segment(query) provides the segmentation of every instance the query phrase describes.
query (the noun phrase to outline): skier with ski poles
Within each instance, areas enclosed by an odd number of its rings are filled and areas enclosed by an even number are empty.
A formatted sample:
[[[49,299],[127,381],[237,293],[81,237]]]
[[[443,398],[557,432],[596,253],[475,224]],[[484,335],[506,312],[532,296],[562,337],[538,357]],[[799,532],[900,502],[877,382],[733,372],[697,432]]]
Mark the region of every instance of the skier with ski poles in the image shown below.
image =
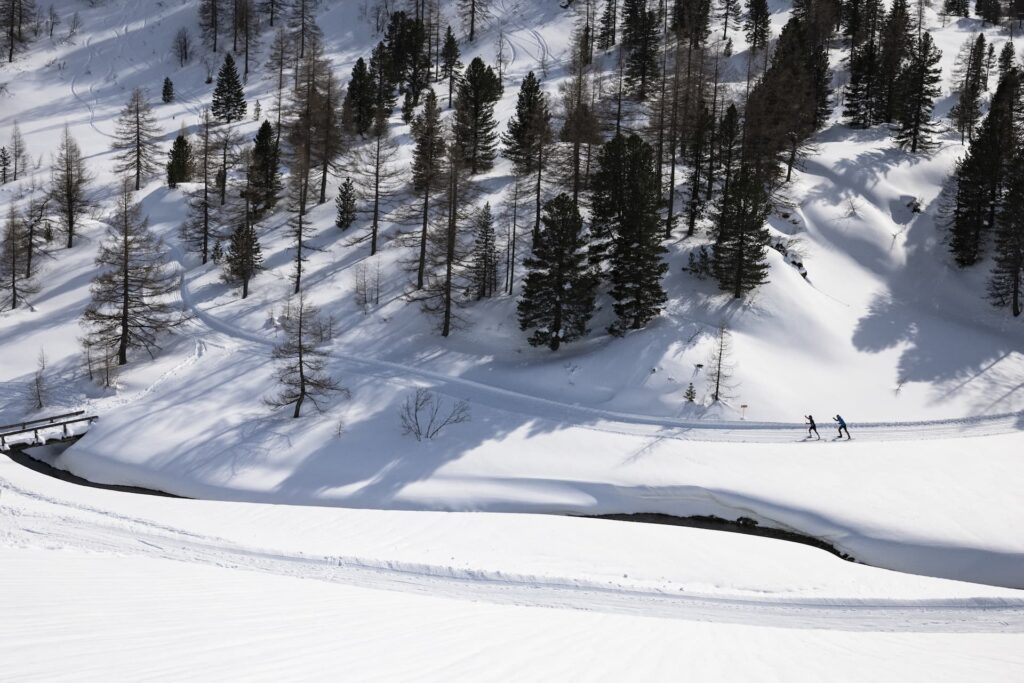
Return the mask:
[[[842,438],[844,430],[846,432],[846,436],[847,440],[851,439],[845,420],[838,414],[832,419],[837,422],[838,426],[838,438]]]
[[[808,421],[809,425],[808,430],[808,434],[807,438],[809,439],[812,432],[813,432],[817,440],[820,440],[820,436],[817,429],[815,421],[812,415],[805,415],[805,419]]]

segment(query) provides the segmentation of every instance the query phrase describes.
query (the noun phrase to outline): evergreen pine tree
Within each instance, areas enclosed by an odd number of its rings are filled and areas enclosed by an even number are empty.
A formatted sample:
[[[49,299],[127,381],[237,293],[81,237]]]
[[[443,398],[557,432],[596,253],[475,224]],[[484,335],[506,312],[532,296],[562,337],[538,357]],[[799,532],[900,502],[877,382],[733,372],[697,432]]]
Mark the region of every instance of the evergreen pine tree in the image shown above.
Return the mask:
[[[51,185],[48,198],[57,206],[60,225],[67,237],[67,248],[72,248],[77,228],[81,218],[94,204],[94,200],[90,197],[89,188],[94,179],[85,166],[85,160],[80,148],[70,133],[69,128],[65,126],[51,172]]]
[[[968,0],[944,0],[943,5],[943,14],[948,16],[965,17],[965,18],[970,16],[970,4]]]
[[[493,296],[497,291],[497,277],[498,255],[493,217],[489,202],[476,211],[473,216],[473,246],[470,255],[470,295],[477,300]]]
[[[747,41],[752,51],[759,52],[767,46],[770,35],[770,12],[768,7],[767,0],[747,0],[747,16],[743,25]]]
[[[357,196],[355,187],[351,178],[346,178],[340,185],[338,194],[336,200],[336,217],[335,222],[336,226],[342,230],[347,230],[355,222],[357,207]]]
[[[721,197],[716,218],[715,241],[712,253],[712,271],[721,289],[737,298],[767,282],[768,265],[766,251],[769,234],[766,223],[770,210],[769,198],[761,181],[744,167],[731,184],[729,192]]]
[[[659,314],[666,297],[660,280],[668,268],[661,257],[667,250],[660,244],[659,215],[660,194],[656,179],[653,147],[635,135],[626,136],[618,135],[603,146],[598,156],[598,169],[592,181],[592,229],[594,237],[592,258],[598,259],[607,254],[616,321],[608,330],[614,334],[621,334],[628,329],[640,329]]]
[[[243,220],[238,223],[231,236],[228,249],[223,258],[225,266],[225,280],[232,284],[237,284],[241,286],[241,299],[247,298],[249,291],[249,283],[263,267],[262,263],[263,259],[260,245],[254,224],[250,221]]]
[[[425,285],[428,229],[431,220],[432,200],[433,196],[444,189],[444,168],[443,161],[445,150],[444,130],[441,120],[441,114],[435,94],[431,90],[426,93],[423,109],[412,122],[411,133],[415,146],[413,151],[412,168],[413,189],[422,206],[419,245],[417,264],[417,290],[422,290]]]
[[[1017,153],[1010,164],[1006,191],[998,213],[995,228],[994,263],[988,284],[989,297],[993,305],[1000,307],[1010,307],[1013,316],[1018,317],[1022,311],[1022,275],[1024,275],[1024,155]]]
[[[374,87],[364,59],[359,58],[353,67],[343,106],[343,123],[347,131],[362,135],[368,131],[373,122],[374,110]]]
[[[6,146],[0,146],[0,184],[7,184],[12,164],[12,158]]]
[[[553,135],[550,122],[551,118],[544,92],[541,90],[540,83],[531,70],[523,80],[519,93],[515,113],[509,121],[507,131],[502,137],[505,156],[511,160],[516,174],[521,178],[529,176],[534,177],[535,201],[535,219],[533,233],[535,238],[540,229],[542,198],[542,182],[548,148],[553,140]]]
[[[211,112],[216,119],[225,123],[231,123],[245,119],[247,106],[241,81],[232,55],[227,53],[218,74],[212,102]]]
[[[975,8],[978,15],[983,21],[995,25],[1000,24],[1003,16],[1001,0],[977,0],[975,4]]]
[[[738,24],[740,17],[740,0],[720,0],[719,15],[722,21],[723,31],[722,39],[726,40],[728,36],[728,31],[730,26],[734,27]]]
[[[501,97],[503,89],[499,80],[491,67],[485,65],[478,56],[472,60],[463,77],[458,84],[455,105],[455,121],[454,132],[458,147],[463,151],[465,164],[472,175],[488,170],[492,167],[496,152],[497,135],[495,131],[497,124],[494,115],[494,106]]]
[[[1014,43],[1012,38],[1005,42],[1000,52],[998,63],[998,70],[1000,79],[1012,68],[1016,67],[1016,55]]]
[[[110,221],[110,234],[108,240],[101,244],[95,264],[103,270],[93,281],[92,298],[83,315],[83,323],[87,329],[87,338],[92,347],[106,350],[111,355],[116,354],[118,365],[126,365],[130,349],[141,348],[152,354],[159,346],[159,336],[183,320],[167,297],[178,288],[177,273],[167,268],[162,243],[149,231],[147,219],[142,217],[140,206],[132,200],[131,185],[126,181],[122,188],[115,212]]]
[[[987,88],[985,62],[986,44],[984,34],[979,34],[966,50],[966,61],[962,69],[962,79],[959,85],[958,101],[951,111],[951,117],[955,123],[961,135],[961,142],[965,139],[972,139],[975,128],[981,115],[981,106],[980,101],[982,92]]]
[[[165,77],[162,88],[162,102],[166,104],[174,101],[174,88],[173,83],[169,77]]]
[[[659,23],[657,10],[648,8],[648,0],[623,0],[623,47],[627,51],[625,75],[633,95],[639,101],[646,100],[659,73],[658,53],[659,43]]]
[[[939,65],[941,53],[935,46],[930,33],[923,32],[909,62],[900,77],[902,111],[900,116],[899,127],[895,137],[898,144],[912,153],[928,151],[934,148],[936,143],[933,138],[937,131],[937,127],[931,117],[935,99],[941,94],[941,69]]]
[[[601,15],[597,39],[597,47],[601,50],[607,50],[616,45],[617,39],[618,9],[618,0],[606,0],[604,8]]]
[[[1020,93],[1020,72],[1012,68],[1001,80],[992,99],[989,112],[980,126],[966,156],[956,166],[956,191],[950,223],[950,248],[956,262],[961,267],[973,265],[982,257],[987,235],[996,223],[998,208],[1009,178],[1012,155],[1019,146],[1016,124]]]
[[[450,108],[452,101],[453,91],[461,69],[463,64],[459,61],[460,53],[457,41],[449,25],[446,30],[443,46],[441,50],[441,64],[440,71],[442,80],[446,81],[448,85],[448,105]]]
[[[252,167],[250,171],[250,188],[253,216],[258,219],[274,208],[280,196],[282,189],[279,154],[275,140],[275,131],[269,121],[263,121],[254,140],[252,152]]]
[[[112,146],[116,153],[116,172],[120,175],[133,177],[135,191],[140,189],[142,179],[154,173],[158,167],[157,160],[159,153],[156,144],[159,129],[151,107],[141,89],[135,88],[132,93],[127,104],[121,112],[117,121],[114,141]]]
[[[875,106],[875,120],[881,122],[895,122],[902,109],[900,97],[899,77],[911,55],[916,41],[912,32],[912,22],[908,11],[907,0],[894,0],[884,22],[880,38],[880,49],[877,81],[879,85]]]
[[[696,399],[696,391],[694,386],[692,382],[690,382],[684,394],[684,400],[688,403],[694,403]]]
[[[168,186],[175,189],[179,183],[190,182],[192,177],[193,161],[191,144],[183,132],[176,137],[169,154],[169,160],[167,166],[167,172]]]
[[[562,193],[544,205],[543,228],[534,243],[533,255],[524,261],[527,272],[517,309],[521,330],[534,330],[528,340],[532,346],[545,345],[557,351],[561,344],[580,339],[588,333],[588,325],[594,310],[597,281],[588,263],[583,223],[574,201],[567,194]]]

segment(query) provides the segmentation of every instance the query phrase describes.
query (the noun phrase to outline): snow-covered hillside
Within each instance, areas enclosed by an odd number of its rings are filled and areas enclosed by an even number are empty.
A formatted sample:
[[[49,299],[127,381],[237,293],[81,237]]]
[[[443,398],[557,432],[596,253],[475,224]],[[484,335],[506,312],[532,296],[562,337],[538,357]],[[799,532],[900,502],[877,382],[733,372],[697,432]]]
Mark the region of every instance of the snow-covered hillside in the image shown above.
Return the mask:
[[[84,407],[103,416],[87,437],[61,458],[61,466],[100,480],[132,482],[192,495],[373,506],[516,507],[606,511],[620,504],[592,503],[534,492],[509,494],[431,484],[426,494],[409,490],[447,476],[454,467],[485,482],[534,479],[580,482],[583,469],[599,473],[582,479],[622,487],[623,480],[605,458],[622,459],[637,471],[626,479],[648,485],[699,485],[695,473],[674,458],[698,458],[714,471],[736,450],[704,441],[792,441],[786,448],[744,447],[742,453],[772,453],[764,467],[800,486],[820,486],[806,462],[866,459],[848,444],[800,444],[800,427],[720,422],[739,418],[793,422],[806,413],[847,415],[858,437],[885,441],[1003,433],[1015,444],[1020,342],[1012,320],[984,304],[980,273],[953,269],[936,223],[937,197],[962,147],[951,133],[932,157],[900,153],[883,130],[853,131],[838,123],[839,107],[787,191],[795,206],[782,206],[770,220],[776,232],[800,238],[808,279],[771,251],[771,283],[738,302],[682,270],[697,240],[677,239],[670,244],[667,310],[647,328],[616,339],[603,333],[603,312],[588,339],[555,352],[529,347],[515,320],[515,297],[501,296],[463,307],[464,324],[446,339],[437,334],[436,320],[407,299],[409,246],[395,237],[409,227],[391,224],[377,256],[333,227],[333,203],[314,208],[315,250],[306,267],[305,292],[336,320],[330,370],[352,394],[296,424],[263,405],[274,386],[270,348],[281,338],[276,324],[290,291],[291,251],[281,212],[260,226],[268,270],[255,279],[248,300],[221,282],[218,265],[201,266],[182,248],[177,232],[186,212],[185,195],[154,178],[138,195],[154,230],[164,238],[181,274],[180,302],[193,316],[154,360],[138,356],[119,377],[116,390],[100,390],[82,376],[79,317],[87,302],[102,223],[90,220],[74,250],[53,249],[32,305],[0,317],[3,393],[0,416],[14,419],[25,413],[25,392],[40,350],[49,357],[50,412]],[[173,77],[178,100],[156,107],[166,146],[181,127],[191,131],[210,94],[205,63],[217,65],[209,53],[180,69],[168,43],[182,26],[195,32],[196,3],[100,3],[96,8],[70,0],[55,6],[64,17],[79,11],[82,29],[69,41],[41,39],[5,70],[1,125],[6,133],[18,120],[36,167],[30,177],[0,187],[4,201],[18,201],[34,182],[43,185],[58,133],[65,124],[81,143],[106,209],[113,193],[111,140],[115,116],[134,86],[154,93],[163,76]],[[552,3],[503,1],[464,57],[492,61],[499,31],[511,48],[499,118],[511,116],[519,81],[527,71],[547,69],[544,86],[554,101],[565,70],[574,16]],[[455,426],[443,440],[421,444],[401,435],[398,411],[412,388],[423,386],[471,403],[472,424]],[[318,16],[331,60],[342,77],[378,40],[360,2],[326,3]],[[883,468],[857,468],[866,477],[886,477],[903,490],[921,474],[917,454],[1002,451],[1002,441],[985,438],[961,443],[862,445],[873,456],[892,452]],[[735,390],[729,400],[711,405],[705,368],[717,326],[726,320],[734,333]],[[981,25],[971,20],[947,22],[926,14],[944,54],[943,72],[950,75],[959,44]],[[366,313],[353,301],[355,273],[365,264],[382,272],[381,304]],[[485,177],[483,200],[499,205],[511,179],[506,161]],[[255,67],[245,95],[269,112],[272,79]],[[994,471],[954,455],[946,472],[953,480]],[[724,77],[743,84],[744,40],[741,35]],[[628,510],[680,507],[626,495]],[[869,421],[888,423],[943,418],[931,425],[864,428]],[[395,116],[391,125],[408,159],[407,127]],[[837,85],[844,81],[842,49],[831,55]],[[697,404],[685,404],[682,392],[690,381],[698,391]],[[736,489],[752,472],[729,465]],[[771,20],[776,35],[788,12],[777,5]],[[642,462],[657,455],[667,461],[649,469]],[[840,496],[843,508],[859,509],[862,503]],[[552,464],[534,471],[524,458]],[[456,7],[445,3],[449,18],[457,25]],[[1004,39],[996,29],[987,29],[996,45]]]

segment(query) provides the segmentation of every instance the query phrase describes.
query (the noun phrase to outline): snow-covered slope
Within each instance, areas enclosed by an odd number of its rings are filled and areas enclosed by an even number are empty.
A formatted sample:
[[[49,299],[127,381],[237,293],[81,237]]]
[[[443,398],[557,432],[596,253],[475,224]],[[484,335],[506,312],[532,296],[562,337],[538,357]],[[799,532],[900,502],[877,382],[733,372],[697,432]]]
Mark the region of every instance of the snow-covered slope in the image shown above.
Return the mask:
[[[903,575],[853,564],[801,545],[709,531],[544,516],[386,512],[172,500],[80,488],[44,477],[1,459],[0,464],[0,560],[4,568],[4,617],[0,622],[0,651],[5,677],[88,680],[191,677],[295,680],[339,674],[350,680],[550,680],[552,674],[575,680],[747,680],[771,675],[781,680],[1007,679],[1023,665],[1024,603],[1016,591]]]
[[[83,377],[77,339],[102,224],[92,220],[73,250],[54,250],[32,307],[0,315],[0,422],[25,413],[25,388],[41,348],[50,359],[51,410],[87,408],[102,415],[88,435],[55,462],[95,480],[135,483],[193,496],[371,507],[598,512],[655,511],[749,516],[826,538],[865,561],[904,570],[1019,586],[1024,548],[1008,530],[1024,524],[1024,511],[1013,483],[1021,478],[1019,417],[1022,338],[1013,321],[984,303],[981,274],[952,268],[936,221],[939,193],[962,147],[951,135],[931,158],[896,151],[885,130],[853,131],[835,122],[823,131],[788,192],[794,204],[771,217],[773,230],[800,238],[808,280],[772,251],[771,282],[746,301],[736,302],[682,271],[695,240],[671,243],[667,311],[647,329],[616,340],[600,330],[556,353],[530,348],[515,322],[515,297],[500,297],[464,308],[465,325],[446,340],[437,335],[436,321],[406,299],[408,248],[395,238],[405,227],[389,224],[383,249],[375,259],[334,228],[331,202],[312,210],[317,233],[305,280],[307,296],[337,320],[330,369],[353,395],[297,422],[270,412],[260,399],[274,390],[270,349],[279,338],[276,320],[289,293],[290,256],[281,213],[260,225],[267,265],[246,301],[221,283],[216,265],[200,266],[178,243],[185,196],[154,178],[138,195],[155,231],[164,236],[181,275],[180,298],[193,317],[152,361],[140,357],[119,377],[117,391],[101,391]],[[0,73],[0,140],[19,121],[42,184],[58,133],[66,123],[83,147],[102,199],[113,188],[111,143],[114,118],[133,86],[155,90],[165,75],[173,78],[179,100],[156,108],[167,146],[181,126],[190,128],[212,92],[199,59],[180,69],[168,51],[172,35],[183,26],[195,32],[196,2],[54,2],[64,16],[79,10],[83,27],[71,43],[40,42]],[[499,29],[513,47],[498,115],[508,118],[523,74],[547,64],[545,89],[554,96],[564,69],[573,19],[553,1],[500,0],[475,46],[464,46],[463,62],[478,54],[491,62]],[[455,426],[434,443],[419,444],[400,433],[398,410],[412,388],[423,386],[471,403],[472,423]],[[319,15],[331,59],[343,79],[377,39],[357,2],[332,2]],[[727,320],[735,337],[736,388],[730,401],[707,408],[705,364],[716,326]],[[798,421],[807,412],[822,416],[844,413],[859,443],[803,443]],[[382,305],[365,315],[352,299],[356,267],[379,262],[383,277]],[[980,25],[967,19],[945,25],[928,12],[949,80],[958,46]],[[485,198],[497,206],[510,178],[503,162],[487,177]],[[245,88],[268,111],[271,85],[257,68]],[[742,80],[745,49],[740,36],[728,79]],[[18,199],[28,180],[0,186],[0,203]],[[686,407],[681,394],[691,380],[698,390],[699,407]],[[407,129],[396,116],[391,125],[408,157]],[[788,6],[772,5],[775,34],[787,17]],[[844,80],[841,49],[832,58],[837,84]],[[997,49],[1005,37],[989,28]]]

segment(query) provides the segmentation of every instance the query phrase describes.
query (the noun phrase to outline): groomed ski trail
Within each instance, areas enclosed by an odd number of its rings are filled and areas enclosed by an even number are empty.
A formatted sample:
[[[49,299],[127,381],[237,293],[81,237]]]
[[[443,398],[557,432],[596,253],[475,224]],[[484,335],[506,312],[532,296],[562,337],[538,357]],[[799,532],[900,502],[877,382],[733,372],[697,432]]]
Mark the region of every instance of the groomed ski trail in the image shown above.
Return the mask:
[[[164,524],[128,516],[30,491],[0,477],[5,499],[0,506],[0,536],[7,545],[83,550],[92,553],[136,556],[237,569],[373,589],[500,604],[576,610],[695,621],[806,629],[865,632],[1024,633],[1024,600],[992,598],[889,600],[834,597],[823,599],[713,595],[644,587],[624,581],[613,584],[569,577],[520,575],[496,570],[459,568],[432,564],[385,561],[372,558],[306,554],[243,545]],[[32,502],[28,508],[19,507],[19,498]]]

